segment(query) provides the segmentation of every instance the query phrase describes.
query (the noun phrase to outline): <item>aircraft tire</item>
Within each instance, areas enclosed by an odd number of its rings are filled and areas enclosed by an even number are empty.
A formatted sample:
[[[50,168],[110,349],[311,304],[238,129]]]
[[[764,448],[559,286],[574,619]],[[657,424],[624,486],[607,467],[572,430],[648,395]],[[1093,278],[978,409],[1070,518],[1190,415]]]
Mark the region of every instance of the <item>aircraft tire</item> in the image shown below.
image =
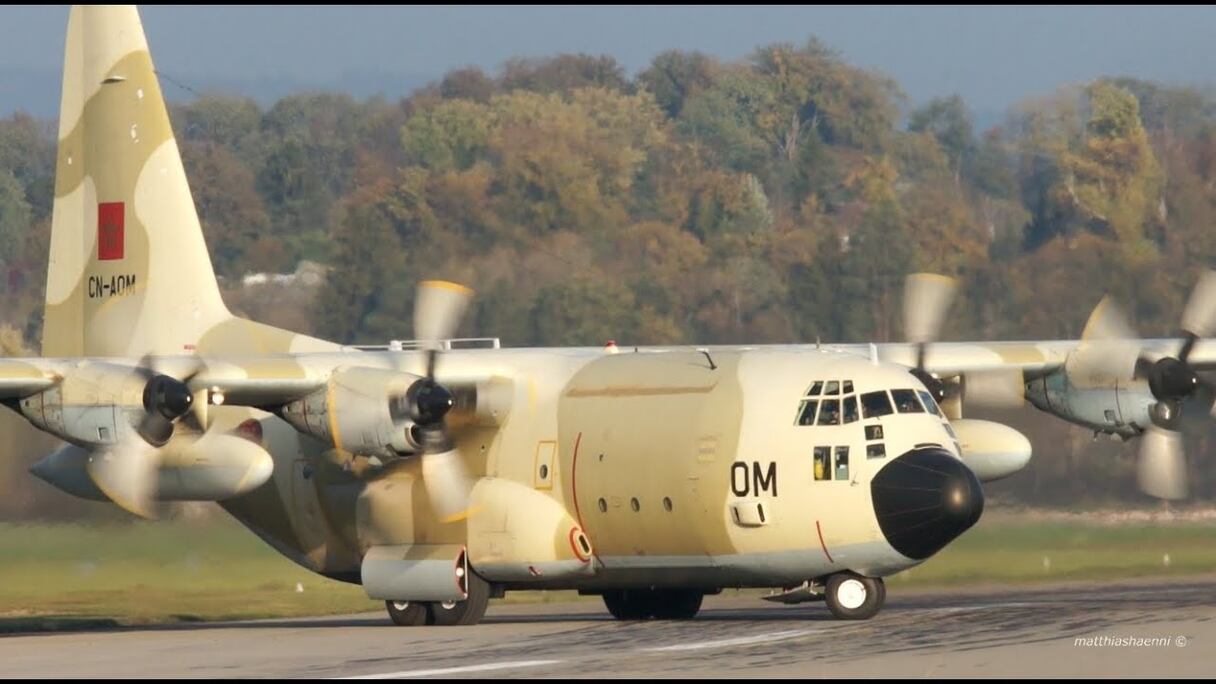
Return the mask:
[[[477,624],[484,616],[487,610],[490,592],[489,584],[474,572],[470,572],[467,585],[468,595],[465,600],[454,602],[432,602],[427,604],[431,624],[442,626],[465,626]]]
[[[386,608],[390,618],[396,626],[422,626],[430,623],[430,612],[426,603],[413,601],[385,601]]]
[[[826,586],[825,600],[829,609],[837,619],[866,620],[877,614],[885,602],[885,584],[881,578],[869,578],[850,572],[842,572],[829,576]]]
[[[652,613],[654,618],[669,620],[686,620],[693,619],[699,611],[705,593],[694,589],[665,589],[652,591]]]
[[[651,590],[639,589],[606,590],[602,596],[606,607],[612,616],[619,620],[643,620],[651,617],[654,606]]]

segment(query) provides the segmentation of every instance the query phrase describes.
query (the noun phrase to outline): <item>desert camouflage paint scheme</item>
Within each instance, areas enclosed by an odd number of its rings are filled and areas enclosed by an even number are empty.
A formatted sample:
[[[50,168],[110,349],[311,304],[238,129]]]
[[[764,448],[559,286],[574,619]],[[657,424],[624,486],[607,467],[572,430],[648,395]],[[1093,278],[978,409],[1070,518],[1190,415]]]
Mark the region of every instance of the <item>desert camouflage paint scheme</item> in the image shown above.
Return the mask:
[[[840,383],[832,400],[889,390],[926,390],[907,370],[916,365],[917,347],[909,344],[679,348],[645,348],[613,354],[601,348],[445,350],[435,378],[456,392],[448,427],[474,483],[464,515],[441,521],[428,497],[418,456],[384,447],[383,430],[404,439],[399,425],[377,421],[385,396],[360,398],[368,387],[407,386],[427,372],[423,351],[358,351],[232,316],[220,295],[138,15],[133,7],[75,7],[70,13],[66,51],[42,359],[0,359],[0,400],[71,444],[35,467],[35,473],[74,494],[129,504],[93,485],[86,470],[96,451],[118,443],[142,413],[140,364],[189,382],[196,427],[181,422],[159,454],[177,482],[161,474],[159,497],[214,500],[268,543],[304,568],[356,582],[370,548],[390,560],[418,554],[449,566],[462,552],[479,575],[500,588],[557,588],[789,586],[845,570],[879,578],[922,561],[975,521],[983,500],[971,471],[959,465],[967,520],[929,540],[892,529],[885,485],[909,454],[931,451],[934,458],[968,462],[948,421],[962,418],[957,399],[939,416],[929,400],[912,412],[838,419],[836,424],[799,424],[805,400],[827,400],[826,386],[808,398],[814,382]],[[1059,378],[1071,356],[1084,353],[1086,342],[935,343],[927,352],[924,369],[944,377],[1019,370],[1038,406],[1068,416],[1064,381],[1112,394],[1109,378]],[[225,450],[203,448],[212,434],[239,438],[259,448],[219,474]],[[1116,432],[1134,420],[1121,415],[1105,427],[1078,408],[1078,421]],[[1216,346],[1200,342],[1191,359],[1197,363],[1216,363]],[[1177,353],[1177,341],[1147,341],[1146,347],[1161,355]],[[999,445],[1029,459],[1029,448],[1013,439]],[[816,470],[817,448],[830,454]]]

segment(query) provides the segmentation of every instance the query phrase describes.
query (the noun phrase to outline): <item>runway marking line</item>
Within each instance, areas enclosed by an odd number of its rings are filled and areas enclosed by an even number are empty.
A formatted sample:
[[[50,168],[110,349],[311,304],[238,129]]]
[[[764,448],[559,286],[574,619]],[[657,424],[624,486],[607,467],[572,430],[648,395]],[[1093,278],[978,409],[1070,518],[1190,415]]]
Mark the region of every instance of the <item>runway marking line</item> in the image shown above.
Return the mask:
[[[435,676],[528,667],[535,667],[561,663],[563,660],[545,660],[516,661],[433,669],[405,671],[388,673],[345,677],[338,678],[355,680],[362,679],[391,679]]]
[[[1003,603],[997,603],[934,608],[922,609],[921,612],[938,613],[950,613],[965,612],[1003,608],[1014,608],[1042,606],[1046,604],[1039,602],[1005,602]]]
[[[804,630],[788,630],[751,636],[688,644],[680,644],[668,646],[647,648],[641,650],[651,652],[664,652],[697,650],[746,645],[791,639],[797,637],[819,632],[820,630],[802,629]]]

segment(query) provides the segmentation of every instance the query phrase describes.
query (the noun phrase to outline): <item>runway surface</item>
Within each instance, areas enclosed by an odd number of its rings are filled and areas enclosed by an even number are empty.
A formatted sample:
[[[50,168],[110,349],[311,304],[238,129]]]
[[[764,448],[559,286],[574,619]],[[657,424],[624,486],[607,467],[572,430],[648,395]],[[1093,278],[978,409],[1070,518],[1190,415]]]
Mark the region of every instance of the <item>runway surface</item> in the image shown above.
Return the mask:
[[[889,586],[887,605],[879,616],[867,622],[834,621],[822,603],[782,606],[747,597],[710,597],[697,619],[685,622],[617,622],[595,601],[532,605],[492,605],[485,621],[476,627],[393,627],[384,614],[0,637],[0,675],[7,677],[595,677],[1048,676],[1156,677],[1216,675],[1216,576],[1198,579],[1107,582],[1023,588],[924,592]]]

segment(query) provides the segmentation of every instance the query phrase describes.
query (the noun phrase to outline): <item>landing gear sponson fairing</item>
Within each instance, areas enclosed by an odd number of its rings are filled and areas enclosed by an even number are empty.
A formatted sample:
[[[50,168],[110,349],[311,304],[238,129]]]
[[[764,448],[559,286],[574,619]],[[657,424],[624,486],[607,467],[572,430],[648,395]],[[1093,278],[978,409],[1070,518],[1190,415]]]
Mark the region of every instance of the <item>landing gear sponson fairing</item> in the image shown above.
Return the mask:
[[[1185,340],[1135,341],[1107,307],[1080,342],[933,343],[948,306],[951,283],[938,277],[914,276],[906,293],[908,344],[614,349],[450,348],[470,291],[453,283],[422,283],[415,322],[416,344],[371,351],[342,346],[234,317],[221,299],[137,12],[131,7],[77,7],[70,14],[66,52],[42,358],[0,360],[0,400],[67,444],[35,465],[33,473],[73,495],[109,501],[146,516],[156,501],[213,500],[286,557],[324,576],[362,584],[398,624],[472,624],[481,618],[489,598],[514,589],[572,589],[600,595],[618,619],[691,618],[705,595],[727,587],[775,587],[783,601],[823,598],[838,618],[870,618],[884,603],[883,577],[924,561],[978,521],[984,503],[980,482],[1016,473],[1031,457],[1027,439],[1005,425],[962,418],[962,401],[1031,401],[1066,420],[1130,437],[1149,431],[1145,486],[1171,496],[1179,492],[1176,410],[1184,401],[1211,401],[1195,370],[1212,366],[1216,349],[1203,341],[1212,320],[1210,284],[1199,288],[1184,320]]]

